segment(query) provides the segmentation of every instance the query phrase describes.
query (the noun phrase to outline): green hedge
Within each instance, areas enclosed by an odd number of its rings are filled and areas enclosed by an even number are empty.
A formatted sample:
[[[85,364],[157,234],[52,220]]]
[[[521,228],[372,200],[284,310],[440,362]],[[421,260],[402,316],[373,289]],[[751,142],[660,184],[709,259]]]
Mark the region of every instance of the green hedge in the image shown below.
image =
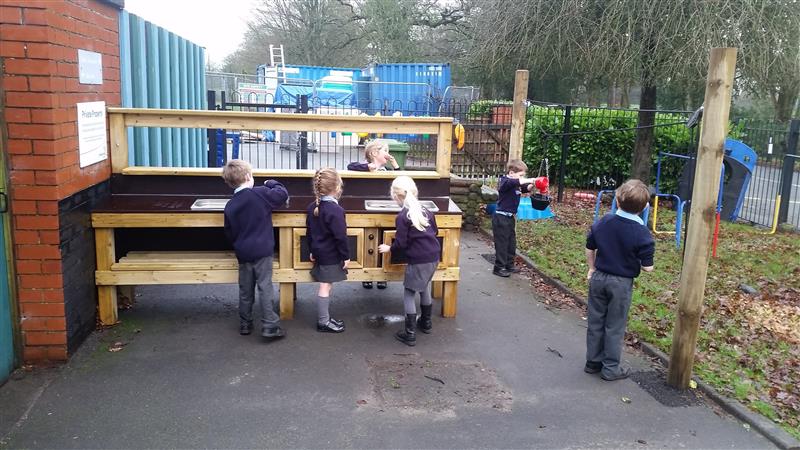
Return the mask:
[[[571,116],[571,133],[606,131],[601,133],[570,135],[569,152],[565,167],[565,184],[570,187],[585,188],[599,188],[611,183],[604,183],[603,178],[612,179],[618,184],[629,176],[638,116],[638,111],[602,110],[587,108],[573,108]],[[527,117],[523,158],[529,167],[529,174],[535,176],[544,155],[549,159],[551,184],[556,186],[561,155],[564,109],[531,105],[527,111]],[[652,151],[653,168],[651,182],[655,182],[657,155],[659,151],[685,155],[695,147],[691,131],[684,124],[686,117],[680,114],[657,113],[656,126],[654,130],[654,145]],[[660,187],[661,192],[675,192],[679,174],[684,162],[676,158],[664,158]],[[738,131],[732,128],[731,135],[738,135]],[[608,130],[626,129],[623,131],[608,131]],[[596,184],[600,177],[600,187]]]

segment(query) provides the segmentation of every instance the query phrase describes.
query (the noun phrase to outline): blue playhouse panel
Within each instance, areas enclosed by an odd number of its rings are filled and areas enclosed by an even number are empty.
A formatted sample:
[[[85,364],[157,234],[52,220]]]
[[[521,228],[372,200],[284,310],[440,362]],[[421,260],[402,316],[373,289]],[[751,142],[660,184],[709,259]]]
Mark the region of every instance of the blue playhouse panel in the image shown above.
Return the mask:
[[[724,149],[725,156],[734,159],[747,169],[747,173],[734,210],[728,220],[735,221],[739,214],[753,173],[757,162],[757,156],[754,150],[740,141],[729,138],[725,140]]]
[[[530,197],[522,197],[520,200],[516,218],[519,220],[537,220],[550,218],[554,216],[549,206],[542,211],[532,208]]]

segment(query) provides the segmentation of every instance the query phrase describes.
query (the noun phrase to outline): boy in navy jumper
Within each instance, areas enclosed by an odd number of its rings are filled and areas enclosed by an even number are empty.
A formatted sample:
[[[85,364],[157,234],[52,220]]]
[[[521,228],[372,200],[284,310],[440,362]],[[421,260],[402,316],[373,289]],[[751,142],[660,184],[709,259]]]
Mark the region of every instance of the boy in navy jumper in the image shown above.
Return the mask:
[[[272,276],[272,265],[274,250],[274,239],[272,221],[272,210],[285,204],[288,198],[288,192],[282,184],[274,180],[266,180],[263,186],[254,187],[251,164],[242,160],[230,160],[224,167],[222,173],[223,179],[234,191],[234,195],[226,205],[224,211],[224,231],[233,247],[239,263],[239,302],[240,334],[249,335],[253,328],[252,308],[255,301],[255,287],[258,286],[261,303],[262,317],[262,336],[269,338],[280,338],[286,335],[280,326],[277,303],[273,295]]]
[[[650,198],[648,187],[640,180],[629,180],[616,190],[616,199],[618,208],[615,214],[608,214],[591,226],[586,243],[586,255],[588,266],[589,292],[587,326],[587,353],[584,371],[588,373],[600,373],[604,380],[611,381],[629,377],[629,369],[620,366],[620,361],[628,311],[631,303],[633,281],[640,273],[640,269],[649,272],[653,270],[654,240],[639,215],[647,206]]]
[[[520,271],[514,267],[516,247],[515,217],[520,201],[521,194],[531,191],[533,179],[524,178],[528,167],[522,160],[510,160],[507,165],[507,175],[501,177],[498,186],[498,198],[496,211],[492,218],[492,227],[496,254],[493,274],[503,277],[509,277],[511,273]]]

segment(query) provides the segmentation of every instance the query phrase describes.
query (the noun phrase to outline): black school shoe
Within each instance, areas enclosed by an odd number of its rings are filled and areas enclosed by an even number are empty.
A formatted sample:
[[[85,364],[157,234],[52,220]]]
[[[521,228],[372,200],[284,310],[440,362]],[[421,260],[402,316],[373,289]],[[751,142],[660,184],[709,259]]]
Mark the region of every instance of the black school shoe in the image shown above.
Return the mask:
[[[602,363],[599,362],[587,361],[583,369],[585,373],[593,374],[598,373],[602,370]]]
[[[253,323],[251,322],[240,321],[240,335],[249,335],[252,333],[253,327]]]
[[[334,333],[340,333],[345,331],[344,323],[339,321],[335,319],[329,319],[327,323],[323,325],[317,324],[317,332]]]
[[[512,266],[511,268],[506,268],[506,271],[513,274],[522,272],[520,271],[522,270],[516,267]]]
[[[362,282],[362,287],[366,289],[372,289],[373,287],[373,283],[371,282]]]
[[[387,287],[387,282],[377,282],[377,288],[380,289],[386,289]]]
[[[511,273],[505,269],[494,269],[492,273],[497,276],[504,277],[510,277]]]
[[[279,327],[273,328],[264,328],[261,333],[262,337],[276,339],[285,337],[286,335],[285,331]]]

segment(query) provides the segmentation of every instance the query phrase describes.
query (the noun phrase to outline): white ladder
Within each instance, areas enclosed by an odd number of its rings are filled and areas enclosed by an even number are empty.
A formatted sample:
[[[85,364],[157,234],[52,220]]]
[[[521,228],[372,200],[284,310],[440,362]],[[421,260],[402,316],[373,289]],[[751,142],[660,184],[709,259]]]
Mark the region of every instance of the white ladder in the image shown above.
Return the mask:
[[[270,60],[270,66],[276,68],[276,76],[281,82],[286,83],[286,75],[284,59],[284,52],[283,45],[275,45],[269,44]]]

